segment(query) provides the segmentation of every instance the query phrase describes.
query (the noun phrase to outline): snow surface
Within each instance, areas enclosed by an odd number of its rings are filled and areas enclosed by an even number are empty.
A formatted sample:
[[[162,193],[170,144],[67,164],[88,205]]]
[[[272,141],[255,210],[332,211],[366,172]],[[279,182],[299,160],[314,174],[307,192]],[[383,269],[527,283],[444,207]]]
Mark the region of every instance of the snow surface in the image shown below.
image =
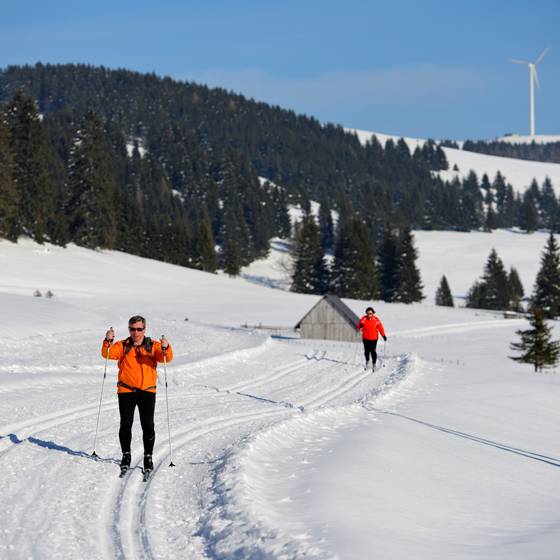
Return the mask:
[[[487,174],[491,182],[499,170],[516,192],[524,192],[535,178],[540,186],[548,176],[551,181],[557,194],[560,194],[560,164],[522,160],[489,155],[466,151],[454,148],[442,147],[448,161],[449,169],[437,172],[442,179],[450,181],[456,176],[460,178],[467,176],[471,170],[475,171],[480,181],[483,174]],[[349,132],[354,132],[363,144],[371,140],[372,135],[376,136],[383,146],[389,138],[397,142],[400,136],[382,134],[375,132],[353,129],[348,129]],[[425,140],[404,137],[412,153],[418,147],[424,144]],[[452,171],[455,164],[460,171]]]
[[[428,303],[412,305],[373,303],[388,332],[388,344],[379,346],[380,367],[374,372],[363,370],[360,344],[298,339],[289,331],[270,337],[270,331],[238,327],[245,322],[290,327],[304,314],[318,298],[262,287],[242,279],[204,273],[119,253],[1,241],[0,246],[1,365],[0,370],[0,457],[2,467],[0,551],[1,559],[148,558],[292,559],[296,558],[385,559],[557,559],[560,542],[559,485],[560,451],[558,441],[560,379],[557,372],[534,374],[530,367],[508,360],[509,344],[526,321],[460,308],[438,308]],[[116,366],[110,362],[103,382],[104,362],[99,353],[102,335],[110,325],[124,338],[128,316],[138,313],[147,315],[149,336],[168,335],[176,357],[160,374],[156,419],[155,471],[148,484],[141,481],[141,429],[134,425],[132,473],[119,480],[118,413],[115,394]],[[437,263],[449,271],[482,240],[471,234],[462,238],[441,233],[437,245],[450,236],[449,249],[436,254]],[[503,233],[504,242],[524,254],[519,241],[540,238]],[[168,377],[172,469],[165,402],[164,377]],[[481,274],[481,261],[464,272],[471,279]],[[101,413],[95,449],[100,459],[91,458],[99,408]],[[32,297],[36,289],[54,292],[53,298]],[[347,301],[360,314],[368,302]],[[421,245],[437,244],[435,238],[418,239]],[[501,234],[483,234],[496,240]]]

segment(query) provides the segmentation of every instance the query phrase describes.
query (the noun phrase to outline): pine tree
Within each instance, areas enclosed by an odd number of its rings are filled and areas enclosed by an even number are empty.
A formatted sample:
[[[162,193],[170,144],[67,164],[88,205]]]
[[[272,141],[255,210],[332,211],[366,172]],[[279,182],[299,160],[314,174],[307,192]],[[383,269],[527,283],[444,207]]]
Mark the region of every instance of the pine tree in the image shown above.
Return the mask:
[[[560,356],[560,341],[551,341],[551,328],[546,323],[544,319],[544,314],[540,308],[534,307],[529,321],[532,328],[525,330],[519,330],[515,333],[520,336],[521,341],[517,343],[511,343],[510,348],[521,353],[521,355],[510,358],[516,361],[533,364],[535,372],[547,368],[553,367],[558,363]]]
[[[398,244],[396,236],[391,228],[386,228],[384,233],[379,252],[380,274],[380,298],[387,302],[392,302],[397,288],[398,256]]]
[[[211,225],[207,210],[203,207],[200,214],[194,236],[193,247],[193,257],[190,265],[197,269],[208,272],[215,272],[218,266],[218,261],[212,231]]]
[[[51,231],[51,227],[64,219],[56,215],[55,187],[51,171],[52,154],[49,148],[46,132],[33,101],[22,93],[18,92],[7,106],[5,115],[9,131],[10,149],[14,159],[13,176],[19,199],[19,211],[18,226],[25,233],[40,243],[48,239],[55,241],[56,233]]]
[[[373,246],[368,230],[361,217],[357,215],[348,218],[339,216],[339,230],[335,250],[332,277],[332,288],[340,297],[344,297],[367,300],[377,299],[379,293],[377,271]]]
[[[107,144],[102,122],[91,112],[83,118],[70,155],[68,183],[68,199],[66,205],[66,212],[68,217],[70,238],[77,244],[90,248],[114,248],[116,243],[117,229],[116,216],[117,186],[110,168],[110,148]]]
[[[539,216],[535,199],[531,192],[532,191],[526,191],[523,196],[523,199],[519,211],[519,226],[528,233],[531,233],[537,230],[539,226]]]
[[[306,214],[303,219],[297,230],[293,253],[294,263],[294,269],[292,280],[291,290],[299,293],[322,294],[327,291],[328,285],[327,269],[322,248],[321,249],[319,229],[312,215]]]
[[[22,231],[18,218],[19,206],[19,198],[14,181],[14,162],[12,153],[9,144],[8,130],[0,115],[0,237],[16,242]]]
[[[508,285],[510,297],[510,308],[515,311],[521,312],[523,309],[521,301],[524,296],[524,289],[521,280],[517,271],[514,267],[511,267],[508,276]]]
[[[420,273],[416,265],[416,261],[418,256],[416,248],[414,246],[413,236],[410,228],[405,228],[402,233],[399,240],[398,268],[397,269],[397,285],[394,297],[394,301],[404,303],[420,302],[424,297],[422,291],[423,287],[421,282]]]
[[[239,247],[236,241],[227,239],[223,247],[223,269],[225,273],[232,277],[238,276],[241,269],[241,256]]]
[[[439,306],[443,306],[454,307],[453,299],[449,285],[447,279],[444,274],[441,279],[440,284],[436,292],[435,299],[435,303]]]
[[[560,249],[553,234],[551,233],[541,257],[541,265],[536,279],[534,293],[531,299],[531,306],[540,308],[543,312],[546,318],[554,318],[560,315]]]
[[[511,308],[511,297],[507,274],[502,261],[498,256],[496,250],[492,249],[487,260],[484,270],[482,280],[475,282],[467,294],[466,303],[466,307],[499,310],[507,310]]]
[[[326,202],[325,198],[322,199],[319,210],[319,222],[321,245],[324,251],[328,251],[333,248],[334,238],[334,229],[331,212]]]

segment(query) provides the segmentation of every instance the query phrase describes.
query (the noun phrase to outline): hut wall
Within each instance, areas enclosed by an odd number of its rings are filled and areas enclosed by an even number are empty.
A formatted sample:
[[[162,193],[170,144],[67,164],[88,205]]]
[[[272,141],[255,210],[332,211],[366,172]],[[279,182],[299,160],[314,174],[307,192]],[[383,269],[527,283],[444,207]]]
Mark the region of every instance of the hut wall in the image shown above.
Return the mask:
[[[327,301],[321,301],[301,323],[300,328],[300,334],[302,338],[335,340],[339,341],[356,342],[359,340],[355,326],[350,325]]]

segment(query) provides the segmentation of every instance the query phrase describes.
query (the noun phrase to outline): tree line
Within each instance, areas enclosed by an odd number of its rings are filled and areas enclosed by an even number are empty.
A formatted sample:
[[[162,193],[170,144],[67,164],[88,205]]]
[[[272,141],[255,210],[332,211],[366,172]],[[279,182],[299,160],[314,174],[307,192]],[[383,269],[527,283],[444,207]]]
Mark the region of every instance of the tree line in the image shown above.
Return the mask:
[[[329,214],[320,211],[318,221],[310,212],[306,213],[296,229],[293,251],[293,269],[291,290],[302,293],[318,294],[333,293],[341,297],[369,300],[380,299],[389,302],[414,303],[423,300],[423,288],[416,262],[418,255],[410,228],[401,229],[390,227],[385,228],[378,246],[372,242],[365,220],[347,205],[338,218],[335,235],[332,231],[332,221]]]
[[[120,129],[91,112],[80,115],[69,112],[40,115],[33,99],[18,91],[11,100],[0,107],[0,236],[15,242],[20,235],[26,235],[40,243],[47,241],[62,245],[72,242],[85,247],[113,249],[207,271],[215,271],[219,266],[235,270],[268,252],[270,238],[274,236],[290,236],[290,224],[285,191],[268,183],[262,184],[247,159],[234,150],[224,150],[208,158],[191,138],[189,130],[177,125],[173,131],[177,145],[175,158],[143,151],[137,142],[130,145]],[[185,187],[178,191],[175,186],[182,181]],[[179,168],[175,163],[182,158]]]
[[[468,140],[463,143],[463,150],[486,154],[519,159],[545,162],[560,163],[560,142],[537,143],[533,141],[529,143],[513,143],[501,141],[478,141]]]

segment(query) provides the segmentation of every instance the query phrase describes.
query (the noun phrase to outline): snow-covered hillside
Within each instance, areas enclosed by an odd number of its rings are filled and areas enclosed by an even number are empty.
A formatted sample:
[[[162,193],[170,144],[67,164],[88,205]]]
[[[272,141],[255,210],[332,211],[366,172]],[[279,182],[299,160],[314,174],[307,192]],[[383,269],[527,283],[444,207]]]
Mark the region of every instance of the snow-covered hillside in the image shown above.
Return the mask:
[[[419,254],[418,263],[424,287],[424,293],[428,303],[434,303],[435,293],[444,273],[448,280],[453,294],[459,305],[463,305],[463,299],[475,280],[482,275],[484,266],[492,248],[496,249],[506,268],[515,267],[519,274],[527,296],[532,292],[536,275],[540,267],[540,259],[549,234],[545,231],[528,234],[514,230],[496,230],[491,233],[479,232],[451,232],[414,230],[415,244]],[[274,239],[268,258],[255,261],[243,269],[242,277],[254,283],[286,290],[290,288],[292,259],[289,253],[290,246],[286,240]]]
[[[466,559],[556,559],[560,540],[560,520],[557,503],[560,450],[558,444],[560,381],[558,374],[534,374],[529,367],[508,360],[509,344],[526,321],[471,310],[438,308],[431,305],[374,304],[388,332],[388,344],[379,346],[380,366],[375,372],[363,370],[360,344],[298,339],[288,332],[273,338],[264,331],[238,328],[244,321],[292,326],[318,299],[114,252],[43,246],[24,240],[17,245],[2,241],[0,245],[1,366],[0,371],[0,460],[3,472],[0,559],[140,558],[287,559],[305,558]],[[166,415],[162,367],[156,409],[155,471],[149,482],[143,484],[140,469],[142,444],[140,425],[134,425],[132,472],[119,479],[118,411],[115,397],[116,365],[111,363],[103,386],[104,363],[99,353],[102,336],[110,325],[124,338],[129,315],[145,313],[150,336],[168,335],[176,357],[167,367],[170,423]],[[468,250],[465,246],[437,254],[437,259],[450,270]],[[98,410],[101,414],[95,459],[91,458]],[[31,295],[37,289],[55,293],[51,299]],[[360,314],[368,302],[347,301]],[[479,265],[463,273],[472,278],[481,273]]]
[[[498,171],[503,175],[512,186],[516,192],[524,192],[535,178],[540,186],[548,176],[550,179],[557,193],[560,194],[560,164],[539,162],[500,157],[476,153],[453,148],[443,147],[449,166],[449,170],[438,172],[444,180],[452,180],[455,176],[464,177],[473,169],[480,179],[486,173],[492,182]],[[349,129],[350,131],[355,132],[362,143],[369,141],[373,133],[383,145],[389,138],[398,141],[399,136],[383,134],[369,131]],[[424,139],[404,138],[412,152],[418,146],[422,146],[425,141]],[[458,171],[452,169],[457,165]]]

